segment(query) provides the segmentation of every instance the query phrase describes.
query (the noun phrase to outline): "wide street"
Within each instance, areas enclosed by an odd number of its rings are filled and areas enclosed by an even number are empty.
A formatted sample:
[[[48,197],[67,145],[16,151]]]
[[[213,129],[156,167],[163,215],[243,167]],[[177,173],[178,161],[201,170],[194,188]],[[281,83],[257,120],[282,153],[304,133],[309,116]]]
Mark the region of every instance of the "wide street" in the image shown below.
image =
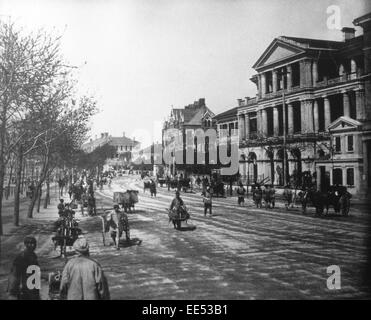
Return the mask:
[[[101,264],[108,278],[112,299],[304,299],[371,298],[362,277],[367,261],[368,216],[365,208],[354,206],[348,218],[332,214],[323,218],[315,217],[312,210],[303,215],[298,207],[287,211],[279,200],[276,209],[255,209],[249,197],[245,207],[238,207],[236,198],[213,198],[213,217],[204,217],[201,193],[182,193],[181,196],[190,210],[191,218],[182,230],[175,230],[168,220],[166,209],[174,195],[174,191],[168,192],[166,188],[158,187],[157,198],[151,198],[148,190],[143,194],[143,184],[136,175],[114,178],[111,187],[105,186],[102,191],[96,190],[99,210],[112,206],[112,192],[130,189],[139,190],[139,202],[134,213],[129,214],[132,240],[141,240],[117,250],[111,245],[103,246],[100,217],[83,217],[77,214],[82,229],[90,244],[91,256]],[[35,235],[38,240],[37,252],[44,277],[49,272],[63,268],[64,261],[53,248],[51,227],[58,214],[56,209],[55,214],[32,220],[32,224],[24,225],[14,234],[3,238],[0,283],[2,299],[6,285],[6,272],[15,253],[22,245],[22,238],[25,233]],[[341,290],[331,290],[327,289],[327,266],[338,265],[341,271]],[[46,298],[46,281],[43,281],[43,294]],[[111,240],[106,233],[106,243]]]

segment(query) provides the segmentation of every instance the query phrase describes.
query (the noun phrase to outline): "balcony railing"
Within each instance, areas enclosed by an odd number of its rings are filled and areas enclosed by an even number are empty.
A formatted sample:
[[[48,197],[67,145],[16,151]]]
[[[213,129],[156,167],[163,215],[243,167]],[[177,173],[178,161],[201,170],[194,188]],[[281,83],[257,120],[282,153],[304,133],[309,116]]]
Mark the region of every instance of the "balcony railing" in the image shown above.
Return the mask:
[[[246,138],[240,139],[240,147],[253,146],[267,145],[271,145],[282,144],[284,139],[283,135],[275,136],[264,136],[261,134],[256,133],[252,133]],[[294,134],[286,135],[286,143],[305,142],[314,142],[320,140],[328,140],[330,137],[330,133],[326,131],[314,133],[298,133]]]
[[[274,92],[265,93],[262,99],[270,99],[282,96],[283,91],[287,94],[295,93],[301,91],[315,87],[324,87],[340,83],[342,83],[357,79],[358,79],[362,76],[362,72],[357,72],[353,73],[348,73],[344,74],[341,76],[329,79],[325,78],[324,80],[317,82],[316,82],[315,86],[305,86],[307,87],[300,86],[296,86],[292,87],[289,89],[281,89]]]

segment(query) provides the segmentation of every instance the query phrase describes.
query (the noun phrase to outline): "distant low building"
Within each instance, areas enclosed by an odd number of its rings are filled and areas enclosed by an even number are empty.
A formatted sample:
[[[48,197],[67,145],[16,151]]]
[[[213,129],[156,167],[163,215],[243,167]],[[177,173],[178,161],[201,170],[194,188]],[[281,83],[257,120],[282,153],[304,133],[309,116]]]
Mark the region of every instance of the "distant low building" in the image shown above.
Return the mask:
[[[140,142],[125,136],[125,132],[122,137],[113,137],[106,132],[102,133],[100,137],[95,139],[90,139],[90,141],[82,145],[82,150],[88,153],[92,152],[97,148],[107,144],[116,148],[116,153],[111,159],[107,159],[107,165],[114,166],[123,166],[128,164],[132,159],[133,153],[140,149]]]

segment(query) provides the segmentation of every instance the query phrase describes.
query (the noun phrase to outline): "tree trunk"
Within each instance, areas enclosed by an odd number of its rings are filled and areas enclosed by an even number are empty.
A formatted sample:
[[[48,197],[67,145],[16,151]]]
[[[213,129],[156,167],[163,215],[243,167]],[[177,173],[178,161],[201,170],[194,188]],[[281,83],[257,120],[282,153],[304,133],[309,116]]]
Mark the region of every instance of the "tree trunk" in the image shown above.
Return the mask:
[[[42,190],[42,184],[40,184],[39,189],[38,199],[37,206],[37,213],[41,212],[40,211],[41,202]]]
[[[2,216],[2,206],[3,196],[4,178],[5,174],[4,165],[3,167],[0,163],[0,236],[4,235],[3,234]]]
[[[5,195],[6,200],[8,200],[10,193],[10,187],[13,174],[13,172],[14,164],[12,160],[10,167],[10,172],[7,186],[6,191],[6,197]]]
[[[20,196],[22,180],[22,175],[23,159],[22,146],[20,145],[17,156],[16,178],[16,185],[14,199],[14,224],[15,226],[19,226],[19,216],[20,200]]]
[[[24,194],[25,184],[26,167],[26,161],[23,161],[22,173],[21,188],[21,192],[22,196]]]
[[[48,205],[49,203],[50,205],[50,184],[49,177],[46,182],[46,193],[44,201],[44,209],[46,209]]]
[[[37,198],[38,199],[39,188],[40,187],[36,186],[33,194],[31,200],[28,210],[27,218],[33,218],[33,210],[36,203]]]

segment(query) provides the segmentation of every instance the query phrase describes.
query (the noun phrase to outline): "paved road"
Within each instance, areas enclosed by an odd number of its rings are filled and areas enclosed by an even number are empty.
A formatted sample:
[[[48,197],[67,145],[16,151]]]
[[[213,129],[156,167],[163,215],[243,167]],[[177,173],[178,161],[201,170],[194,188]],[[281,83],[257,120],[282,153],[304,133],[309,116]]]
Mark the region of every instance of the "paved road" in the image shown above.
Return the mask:
[[[103,255],[100,260],[110,264],[110,272],[115,275],[112,290],[113,297],[128,299],[132,298],[181,299],[249,299],[272,298],[333,298],[366,297],[366,289],[362,284],[361,272],[365,266],[367,255],[366,237],[368,216],[357,210],[353,210],[354,214],[347,219],[339,216],[324,218],[316,218],[313,213],[302,215],[298,209],[288,213],[283,207],[274,210],[256,209],[249,200],[246,207],[238,207],[235,198],[221,199],[214,199],[213,208],[214,217],[204,217],[200,194],[182,194],[183,199],[191,211],[191,224],[197,228],[192,231],[178,231],[168,224],[165,208],[169,206],[174,193],[160,188],[157,198],[151,198],[149,193],[140,192],[140,201],[135,214],[130,215],[133,236],[143,240],[142,245],[122,249],[118,252],[110,252],[107,257]],[[142,183],[128,178],[116,180],[111,190],[104,190],[101,195],[107,197],[103,204],[110,204],[113,190],[128,189],[141,189]],[[341,271],[342,289],[337,291],[328,290],[326,283],[328,276],[326,270],[329,265],[339,265]]]
[[[175,194],[159,187],[157,198],[151,198],[148,191],[143,195],[142,182],[132,177],[122,177],[114,180],[112,187],[97,191],[98,207],[107,207],[112,205],[112,195],[115,190],[140,189],[139,200],[135,213],[129,215],[131,230],[131,237],[143,240],[140,245],[123,246],[119,252],[111,246],[102,246],[101,223],[98,217],[82,218],[80,223],[90,243],[92,256],[101,263],[108,277],[112,299],[323,299],[346,298],[370,298],[362,276],[367,260],[367,246],[368,216],[360,209],[352,209],[350,217],[332,216],[324,218],[316,218],[312,211],[303,216],[297,208],[287,212],[280,204],[278,209],[271,210],[254,208],[250,200],[245,207],[238,207],[235,198],[214,199],[213,206],[214,217],[204,217],[200,194],[181,194],[183,199],[190,210],[191,218],[189,222],[195,229],[189,228],[182,231],[176,230],[168,222],[166,210]],[[47,226],[43,225],[44,244],[38,252],[45,271],[50,271],[63,266],[62,259],[52,259],[51,246],[47,244],[50,239]],[[328,276],[326,270],[329,265],[339,265],[341,272],[341,290],[328,290],[326,283]]]

